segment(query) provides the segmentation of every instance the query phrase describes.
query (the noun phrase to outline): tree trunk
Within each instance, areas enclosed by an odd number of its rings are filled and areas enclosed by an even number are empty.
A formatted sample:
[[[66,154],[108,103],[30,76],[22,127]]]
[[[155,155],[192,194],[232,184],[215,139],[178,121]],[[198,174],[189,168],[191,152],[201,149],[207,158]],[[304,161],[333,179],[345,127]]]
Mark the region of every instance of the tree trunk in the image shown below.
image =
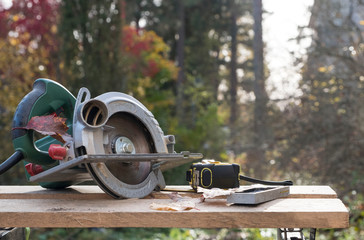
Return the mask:
[[[230,90],[229,88],[230,94],[230,119],[229,119],[231,135],[230,134],[231,142],[231,147],[236,154],[238,142],[236,132],[237,134],[237,123],[238,109],[237,104],[238,106],[237,99],[237,72],[236,74],[237,68],[237,20],[235,6],[232,0],[231,8],[232,12],[231,13],[231,51],[230,74]]]
[[[185,11],[184,4],[183,0],[178,0],[178,6],[179,24],[180,24],[178,32],[178,36],[179,36],[177,44],[177,61],[179,69],[177,79],[177,88],[176,111],[178,119],[182,119],[183,115],[183,87],[185,79],[184,58],[185,36]]]
[[[262,25],[262,0],[254,0],[253,3],[254,31],[254,39],[253,43],[254,57],[254,74],[255,78],[254,87],[255,100],[254,113],[254,122],[255,140],[254,138],[255,147],[252,159],[252,165],[254,168],[257,177],[262,177],[264,174],[264,166],[266,165],[265,156],[266,134],[267,130],[266,121],[266,117],[268,97],[265,88],[264,66],[263,55]]]

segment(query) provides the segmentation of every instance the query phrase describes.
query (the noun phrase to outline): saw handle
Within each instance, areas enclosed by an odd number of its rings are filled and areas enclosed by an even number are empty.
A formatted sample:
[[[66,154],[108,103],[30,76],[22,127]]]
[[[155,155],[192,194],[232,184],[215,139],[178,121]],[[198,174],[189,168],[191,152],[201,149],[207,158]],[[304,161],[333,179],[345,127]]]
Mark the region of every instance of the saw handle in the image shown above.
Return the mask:
[[[13,140],[17,138],[21,137],[27,134],[28,131],[25,129],[18,129],[21,127],[25,127],[30,119],[31,116],[30,116],[34,106],[39,98],[46,93],[46,84],[42,81],[36,81],[33,86],[33,90],[26,95],[21,101],[18,105],[13,119],[12,132],[12,138]]]

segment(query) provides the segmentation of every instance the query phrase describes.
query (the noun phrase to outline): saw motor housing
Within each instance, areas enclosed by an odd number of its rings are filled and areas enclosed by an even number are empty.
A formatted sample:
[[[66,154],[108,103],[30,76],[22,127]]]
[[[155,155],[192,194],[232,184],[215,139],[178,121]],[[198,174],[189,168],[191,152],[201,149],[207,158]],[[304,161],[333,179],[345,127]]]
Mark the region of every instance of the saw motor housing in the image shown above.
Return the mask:
[[[62,144],[50,136],[45,136],[37,140],[34,131],[23,129],[20,127],[25,127],[32,117],[52,114],[56,114],[65,118],[66,118],[66,123],[69,128],[68,133],[72,134],[72,125],[74,109],[76,99],[65,87],[54,81],[47,79],[39,79],[34,82],[32,91],[26,95],[18,105],[13,119],[12,130],[12,140],[15,151],[20,151],[24,156],[24,164],[33,167],[38,166],[38,169],[47,170],[59,164],[51,158],[48,153],[49,146],[52,144]],[[64,188],[75,183],[72,181],[59,181],[57,182],[41,182],[40,185],[47,188]],[[27,171],[25,171],[28,181],[31,176]]]

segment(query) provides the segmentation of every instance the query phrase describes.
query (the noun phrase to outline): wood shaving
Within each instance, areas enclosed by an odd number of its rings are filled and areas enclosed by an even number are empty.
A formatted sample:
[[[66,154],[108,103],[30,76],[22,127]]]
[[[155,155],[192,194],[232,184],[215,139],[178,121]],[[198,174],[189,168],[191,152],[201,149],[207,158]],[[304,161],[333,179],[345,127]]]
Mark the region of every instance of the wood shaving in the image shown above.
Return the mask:
[[[186,211],[194,209],[197,210],[196,205],[204,200],[203,198],[199,198],[183,197],[177,193],[172,193],[168,195],[171,198],[172,202],[162,203],[151,203],[150,208],[154,210],[165,211]]]
[[[226,196],[230,195],[238,190],[238,188],[223,190],[225,189],[213,188],[211,189],[205,189],[201,192],[203,192],[203,197],[207,199],[213,198],[221,196]]]

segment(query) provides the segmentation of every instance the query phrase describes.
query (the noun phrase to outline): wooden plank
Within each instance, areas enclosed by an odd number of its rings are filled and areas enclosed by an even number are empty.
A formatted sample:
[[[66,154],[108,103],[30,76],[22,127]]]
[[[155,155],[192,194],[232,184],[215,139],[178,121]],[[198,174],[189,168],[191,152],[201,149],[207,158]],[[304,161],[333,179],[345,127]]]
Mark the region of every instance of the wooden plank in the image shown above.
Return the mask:
[[[76,185],[66,189],[54,190],[45,189],[39,186],[0,186],[0,199],[45,199],[43,198],[52,199],[101,199],[112,199],[102,191],[98,186],[92,185],[88,186],[82,185],[78,186]],[[334,190],[328,186],[290,186],[290,195],[286,198],[336,198],[337,196]],[[192,189],[188,186],[167,186],[168,191],[156,192],[147,198],[167,198],[171,190],[178,191],[182,196],[199,197],[202,195],[187,191]]]
[[[146,227],[209,228],[307,228],[345,228],[349,226],[347,209],[339,199],[279,199],[255,206],[226,205],[226,201],[222,199],[210,199],[196,205],[197,209],[177,212],[152,210],[149,206],[153,203],[171,203],[169,199],[127,199],[123,200],[105,199],[73,200],[65,199],[0,199],[0,226],[13,227]]]
[[[71,200],[80,199],[113,199],[103,192],[98,186],[94,185],[83,185],[77,186],[77,185],[64,189],[59,189],[55,190],[42,188],[43,187],[36,185],[38,186],[0,186],[0,199],[67,199]]]
[[[287,198],[337,198],[337,194],[336,193],[331,187],[327,186],[291,186],[290,189],[290,194]]]

